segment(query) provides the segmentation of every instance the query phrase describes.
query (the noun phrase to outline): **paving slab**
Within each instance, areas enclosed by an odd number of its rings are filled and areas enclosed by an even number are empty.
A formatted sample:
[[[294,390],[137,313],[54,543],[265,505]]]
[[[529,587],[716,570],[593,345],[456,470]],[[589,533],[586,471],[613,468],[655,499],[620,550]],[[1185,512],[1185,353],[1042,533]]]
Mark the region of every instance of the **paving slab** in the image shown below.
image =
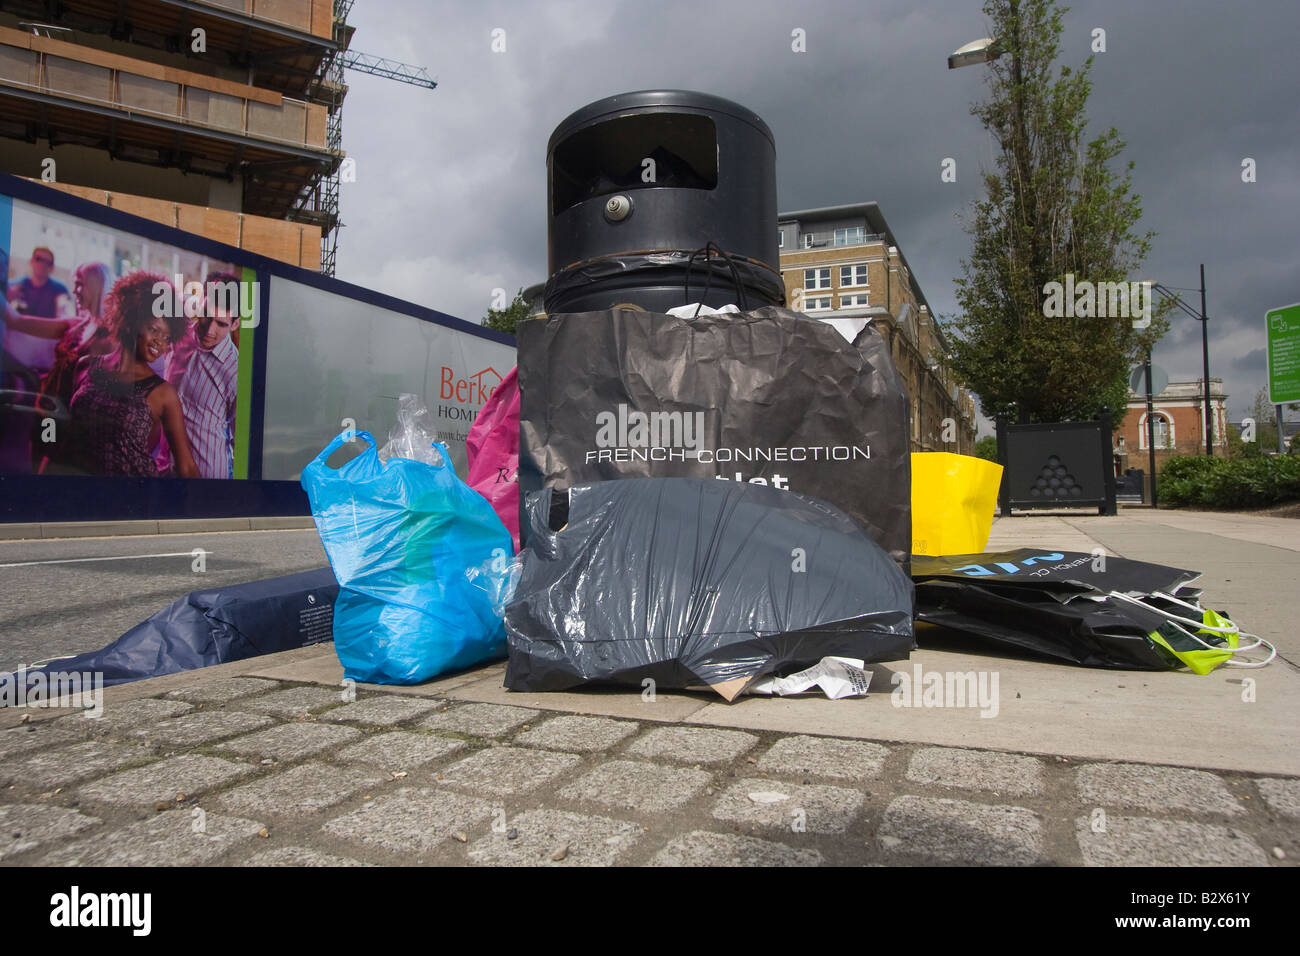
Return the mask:
[[[296,846],[290,846],[262,852],[254,855],[241,865],[247,867],[371,867],[371,864],[344,857],[324,853],[308,848]]]
[[[817,850],[799,849],[769,840],[735,834],[724,834],[697,830],[674,839],[653,857],[650,866],[662,867],[812,867],[821,865],[823,858]]]
[[[921,648],[906,662],[873,663],[869,696],[847,699],[745,697],[732,704],[711,704],[691,716],[691,722],[721,727],[1065,756],[1082,759],[1119,760],[1300,777],[1300,748],[1295,745],[1293,728],[1300,726],[1300,674],[1285,663],[1250,671],[1221,668],[1204,677],[1185,672],[1141,672],[1094,669],[1016,657]],[[895,706],[893,673],[915,675],[918,665],[922,672],[998,674],[998,709],[995,717],[983,718],[979,708]],[[1205,733],[1204,727],[1232,727],[1232,733]],[[1241,682],[1247,676],[1254,681],[1252,700]]]
[[[918,783],[966,789],[977,789],[1010,796],[1026,796],[1042,794],[1043,789],[1043,762],[1037,758],[987,751],[979,751],[944,748],[922,748],[912,755],[906,775],[908,780]]]
[[[506,833],[491,833],[472,844],[466,854],[470,862],[479,865],[510,866],[586,866],[605,867],[613,865],[619,856],[637,841],[643,831],[638,825],[600,816],[590,816],[554,810],[530,810],[508,820]]]
[[[566,800],[594,802],[616,810],[625,809],[652,813],[678,809],[700,794],[712,781],[712,775],[706,771],[664,766],[646,762],[612,760],[598,766],[558,792],[559,796]]]
[[[234,814],[298,818],[305,814],[317,813],[385,780],[386,776],[366,768],[333,766],[320,763],[307,763],[263,778],[222,793],[215,799],[219,806]]]
[[[1076,833],[1085,866],[1268,866],[1268,856],[1249,836],[1235,829],[1215,824],[1108,814],[1101,825],[1090,816],[1076,818]]]
[[[325,824],[323,830],[327,833],[345,840],[376,847],[401,855],[405,865],[410,865],[412,858],[428,852],[454,833],[467,831],[491,816],[497,808],[485,800],[448,791],[406,787],[393,793],[379,796],[346,815],[337,817]]]
[[[102,803],[153,809],[158,802],[172,802],[182,795],[188,799],[254,773],[256,769],[246,764],[196,754],[187,754],[173,757],[143,767],[118,772],[82,786],[77,792],[82,799]]]
[[[697,727],[660,727],[651,730],[633,741],[626,751],[629,755],[664,759],[693,764],[712,764],[729,762],[751,750],[758,743],[759,737],[749,733]]]
[[[1207,534],[1300,553],[1300,529],[1296,520],[1238,513],[1210,512],[1176,509],[1162,509],[1154,511],[1143,511],[1126,514],[1125,527],[1143,526],[1148,533],[1151,526],[1161,526],[1189,532]],[[1086,528],[1078,519],[1072,519],[1070,523]],[[1116,525],[1107,525],[1097,530],[1112,530]]]
[[[1264,778],[1256,780],[1256,785],[1268,806],[1276,813],[1293,818],[1300,818],[1300,780]]]
[[[18,784],[45,790],[66,787],[88,778],[134,764],[156,759],[156,755],[146,748],[133,744],[95,740],[30,754],[0,764],[0,784]]]
[[[207,812],[199,816],[183,809],[158,814],[115,830],[80,839],[60,847],[40,858],[39,863],[46,866],[143,866],[148,867],[209,865],[231,848],[255,839],[263,826],[259,822]]]
[[[453,705],[420,721],[418,726],[425,729],[481,736],[499,736],[537,718],[542,712],[532,709],[483,703],[465,703]]]
[[[823,785],[798,785],[766,778],[744,778],[734,782],[717,798],[712,809],[714,819],[750,826],[781,830],[793,834],[804,833],[844,833],[861,811],[865,802],[865,795],[859,790]]]
[[[519,794],[533,790],[579,764],[582,759],[576,755],[501,746],[482,750],[447,767],[438,774],[439,781],[446,785],[473,793],[486,793],[500,796]]]
[[[42,750],[84,740],[84,733],[58,721],[42,721],[0,731],[0,762],[8,761],[21,754],[37,750]]]
[[[389,727],[412,720],[446,704],[441,699],[425,699],[392,695],[384,695],[361,699],[329,711],[321,718],[330,721]]]
[[[317,754],[336,746],[356,740],[362,736],[361,731],[351,727],[312,723],[293,723],[275,727],[219,744],[215,749],[254,758],[286,762]]]
[[[331,642],[320,646],[324,651],[308,660],[291,664],[283,664],[272,655],[253,665],[248,674],[278,680],[303,681],[340,689],[345,685],[346,675]],[[499,674],[503,672],[503,665],[487,664],[467,670],[440,676],[431,681],[415,685],[384,685],[352,681],[351,686],[358,691],[370,690],[406,696],[425,697],[442,697],[448,690],[491,677],[500,682]]]
[[[690,692],[660,689],[653,695],[644,695],[640,688],[589,687],[574,690],[542,693],[509,691],[504,688],[501,677],[494,676],[461,685],[447,692],[447,696],[456,699],[521,706],[540,710],[557,711],[657,722],[677,722],[685,720],[718,698],[716,693]]]
[[[1229,791],[1222,778],[1204,771],[1179,768],[1124,764],[1094,764],[1077,769],[1076,786],[1081,800],[1100,806],[1232,816],[1245,814],[1246,810]]]
[[[571,716],[551,717],[542,724],[518,735],[514,740],[516,744],[568,751],[588,753],[608,750],[638,730],[638,724],[601,717]]]
[[[1104,546],[1089,533],[1090,528],[1075,521],[1078,516],[1031,515],[995,518],[985,551],[997,551],[1028,547],[1089,553]]]
[[[889,749],[878,744],[850,740],[799,735],[778,740],[757,762],[759,769],[783,775],[821,777],[839,780],[858,781],[871,779],[878,776],[889,753]]]
[[[1204,572],[1196,583],[1204,589],[1203,604],[1226,613],[1242,628],[1276,644],[1281,659],[1294,671],[1300,662],[1300,630],[1294,626],[1294,583],[1300,575],[1300,520],[1163,509],[1153,515],[1109,525],[1096,532],[1098,536],[1134,557]],[[1249,670],[1236,674],[1239,680],[1273,670],[1277,663],[1261,671]]]
[[[269,666],[269,661],[275,661],[275,666],[295,668],[323,655],[333,656],[333,643],[328,643],[283,651],[268,655],[229,662],[136,681],[105,688],[104,695],[106,706],[136,699],[164,697],[174,691],[189,689],[232,677],[251,676],[250,672]]]
[[[878,833],[877,842],[883,852],[892,856],[920,857],[950,863],[984,866],[1035,865],[1044,862],[1042,825],[1036,813],[1024,807],[980,804],[953,799],[906,795],[892,800],[887,807]]]
[[[234,677],[214,681],[174,691],[168,692],[167,697],[195,704],[222,704],[243,697],[272,690],[278,686],[277,681],[247,677]]]
[[[146,745],[165,748],[195,747],[271,726],[275,721],[269,716],[238,711],[202,711],[155,723],[134,731],[128,738]]]
[[[344,671],[331,644],[320,646],[329,650],[302,661],[290,663],[281,662],[276,655],[269,655],[253,662],[246,672],[249,676],[276,681],[285,680],[308,682],[341,690],[344,682]]]
[[[54,841],[65,841],[70,837],[100,823],[100,819],[71,809],[48,805],[14,804],[0,807],[0,861]]]
[[[393,731],[386,733],[374,734],[339,751],[335,757],[336,762],[357,762],[381,768],[390,772],[411,771],[421,766],[464,749],[469,745],[465,741],[431,734],[406,731]]]
[[[67,717],[60,719],[74,730],[81,730],[90,735],[99,736],[114,736],[127,735],[139,728],[157,721],[176,717],[194,710],[193,704],[177,700],[159,700],[149,698],[115,703],[105,700],[102,717],[96,718],[85,718]]]
[[[320,712],[344,703],[341,690],[314,686],[301,686],[273,692],[265,695],[239,698],[231,706],[236,709],[272,714],[286,719]]]

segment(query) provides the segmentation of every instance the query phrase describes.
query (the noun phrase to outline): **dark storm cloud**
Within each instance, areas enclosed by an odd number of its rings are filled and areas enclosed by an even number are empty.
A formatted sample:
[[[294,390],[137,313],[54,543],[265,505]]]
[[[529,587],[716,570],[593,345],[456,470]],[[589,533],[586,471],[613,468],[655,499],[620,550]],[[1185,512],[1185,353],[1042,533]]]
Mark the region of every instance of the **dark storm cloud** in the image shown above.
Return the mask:
[[[779,2],[437,4],[360,0],[353,9],[354,48],[427,66],[441,85],[430,92],[350,72],[343,145],[358,162],[358,182],[343,185],[339,276],[472,319],[482,316],[494,288],[514,289],[546,278],[545,147],[551,130],[572,111],[604,95],[644,88],[693,88],[736,100],[764,117],[777,138],[779,206],[788,209],[877,200],[935,311],[954,312],[953,280],[970,245],[956,218],[977,194],[980,168],[993,165],[990,139],[968,112],[985,91],[983,69],[946,70],[948,52],[987,33],[979,3],[947,0],[819,3],[798,10]],[[1089,114],[1093,134],[1113,124],[1126,139],[1147,228],[1158,234],[1142,275],[1179,288],[1198,285],[1198,264],[1206,263],[1212,375],[1225,377],[1233,411],[1243,409],[1262,382],[1263,315],[1268,308],[1299,300],[1294,224],[1300,200],[1300,72],[1291,47],[1300,31],[1300,7],[1282,0],[1239,8],[1217,2],[1093,2],[1075,3],[1065,19],[1061,61],[1076,66],[1089,55],[1093,28],[1105,29],[1107,52],[1096,54]],[[1179,313],[1154,356],[1175,381],[1200,377],[1201,324]],[[806,30],[807,53],[791,52],[791,29]],[[956,160],[957,183],[940,182],[940,163]],[[1241,161],[1254,158],[1257,182],[1241,182]],[[490,51],[494,28],[505,29],[506,53]],[[1186,292],[1187,303],[1199,311],[1199,292]]]
[[[1235,370],[1245,373],[1254,374],[1263,374],[1266,370],[1267,362],[1265,349],[1260,348],[1232,360],[1232,365]]]

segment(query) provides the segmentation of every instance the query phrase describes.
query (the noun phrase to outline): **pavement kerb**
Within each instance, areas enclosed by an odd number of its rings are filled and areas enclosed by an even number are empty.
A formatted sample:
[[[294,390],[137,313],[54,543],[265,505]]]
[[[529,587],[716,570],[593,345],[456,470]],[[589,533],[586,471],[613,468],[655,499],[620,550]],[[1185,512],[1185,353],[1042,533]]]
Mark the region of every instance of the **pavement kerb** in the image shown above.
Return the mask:
[[[9,541],[205,533],[237,531],[298,530],[314,528],[313,519],[309,516],[269,517],[257,517],[175,519],[89,522],[0,523],[0,539]]]

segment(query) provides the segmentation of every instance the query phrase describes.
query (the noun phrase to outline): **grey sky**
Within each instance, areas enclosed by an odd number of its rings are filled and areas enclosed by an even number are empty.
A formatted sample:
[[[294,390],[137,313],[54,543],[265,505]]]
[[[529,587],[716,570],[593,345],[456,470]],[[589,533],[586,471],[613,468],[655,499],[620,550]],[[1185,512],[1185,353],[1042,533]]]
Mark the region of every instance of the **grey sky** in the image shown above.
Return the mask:
[[[761,115],[776,134],[779,205],[783,210],[875,200],[879,203],[933,308],[943,317],[955,311],[953,280],[970,245],[957,220],[977,192],[979,169],[992,163],[991,141],[968,110],[984,93],[984,68],[946,69],[949,52],[989,33],[978,0],[896,0],[814,3],[800,9],[774,1],[434,3],[358,0],[351,14],[355,49],[425,66],[440,84],[433,92],[349,71],[343,146],[357,162],[357,181],[342,186],[338,277],[476,321],[486,312],[494,287],[514,290],[546,279],[545,147],[554,126],[580,106],[613,93],[650,88],[696,89],[733,99]],[[1239,417],[1265,380],[1263,316],[1269,308],[1300,301],[1300,63],[1293,48],[1300,33],[1300,4],[1287,0],[1232,4],[1217,0],[1080,0],[1066,13],[1061,62],[1077,66],[1089,55],[1093,28],[1105,29],[1107,52],[1096,55],[1089,115],[1092,133],[1114,124],[1126,140],[1147,228],[1158,232],[1145,276],[1178,288],[1198,285],[1198,264],[1206,263],[1212,376],[1225,378],[1232,416]],[[1200,323],[1178,314],[1154,356],[1174,381],[1201,377]],[[957,160],[957,183],[940,182],[943,158]],[[791,52],[791,29],[806,30],[807,53]],[[1257,161],[1256,183],[1242,183],[1244,157]],[[491,50],[493,29],[505,29],[506,52]]]

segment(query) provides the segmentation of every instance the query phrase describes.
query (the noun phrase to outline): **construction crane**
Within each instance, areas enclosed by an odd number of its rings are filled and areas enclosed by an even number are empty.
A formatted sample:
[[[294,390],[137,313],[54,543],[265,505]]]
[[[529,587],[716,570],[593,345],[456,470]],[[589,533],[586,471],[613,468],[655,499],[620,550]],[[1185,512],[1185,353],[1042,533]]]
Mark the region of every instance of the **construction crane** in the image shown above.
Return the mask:
[[[425,68],[406,64],[396,61],[349,50],[342,53],[342,64],[344,68],[379,76],[432,90],[438,85],[428,74]]]

